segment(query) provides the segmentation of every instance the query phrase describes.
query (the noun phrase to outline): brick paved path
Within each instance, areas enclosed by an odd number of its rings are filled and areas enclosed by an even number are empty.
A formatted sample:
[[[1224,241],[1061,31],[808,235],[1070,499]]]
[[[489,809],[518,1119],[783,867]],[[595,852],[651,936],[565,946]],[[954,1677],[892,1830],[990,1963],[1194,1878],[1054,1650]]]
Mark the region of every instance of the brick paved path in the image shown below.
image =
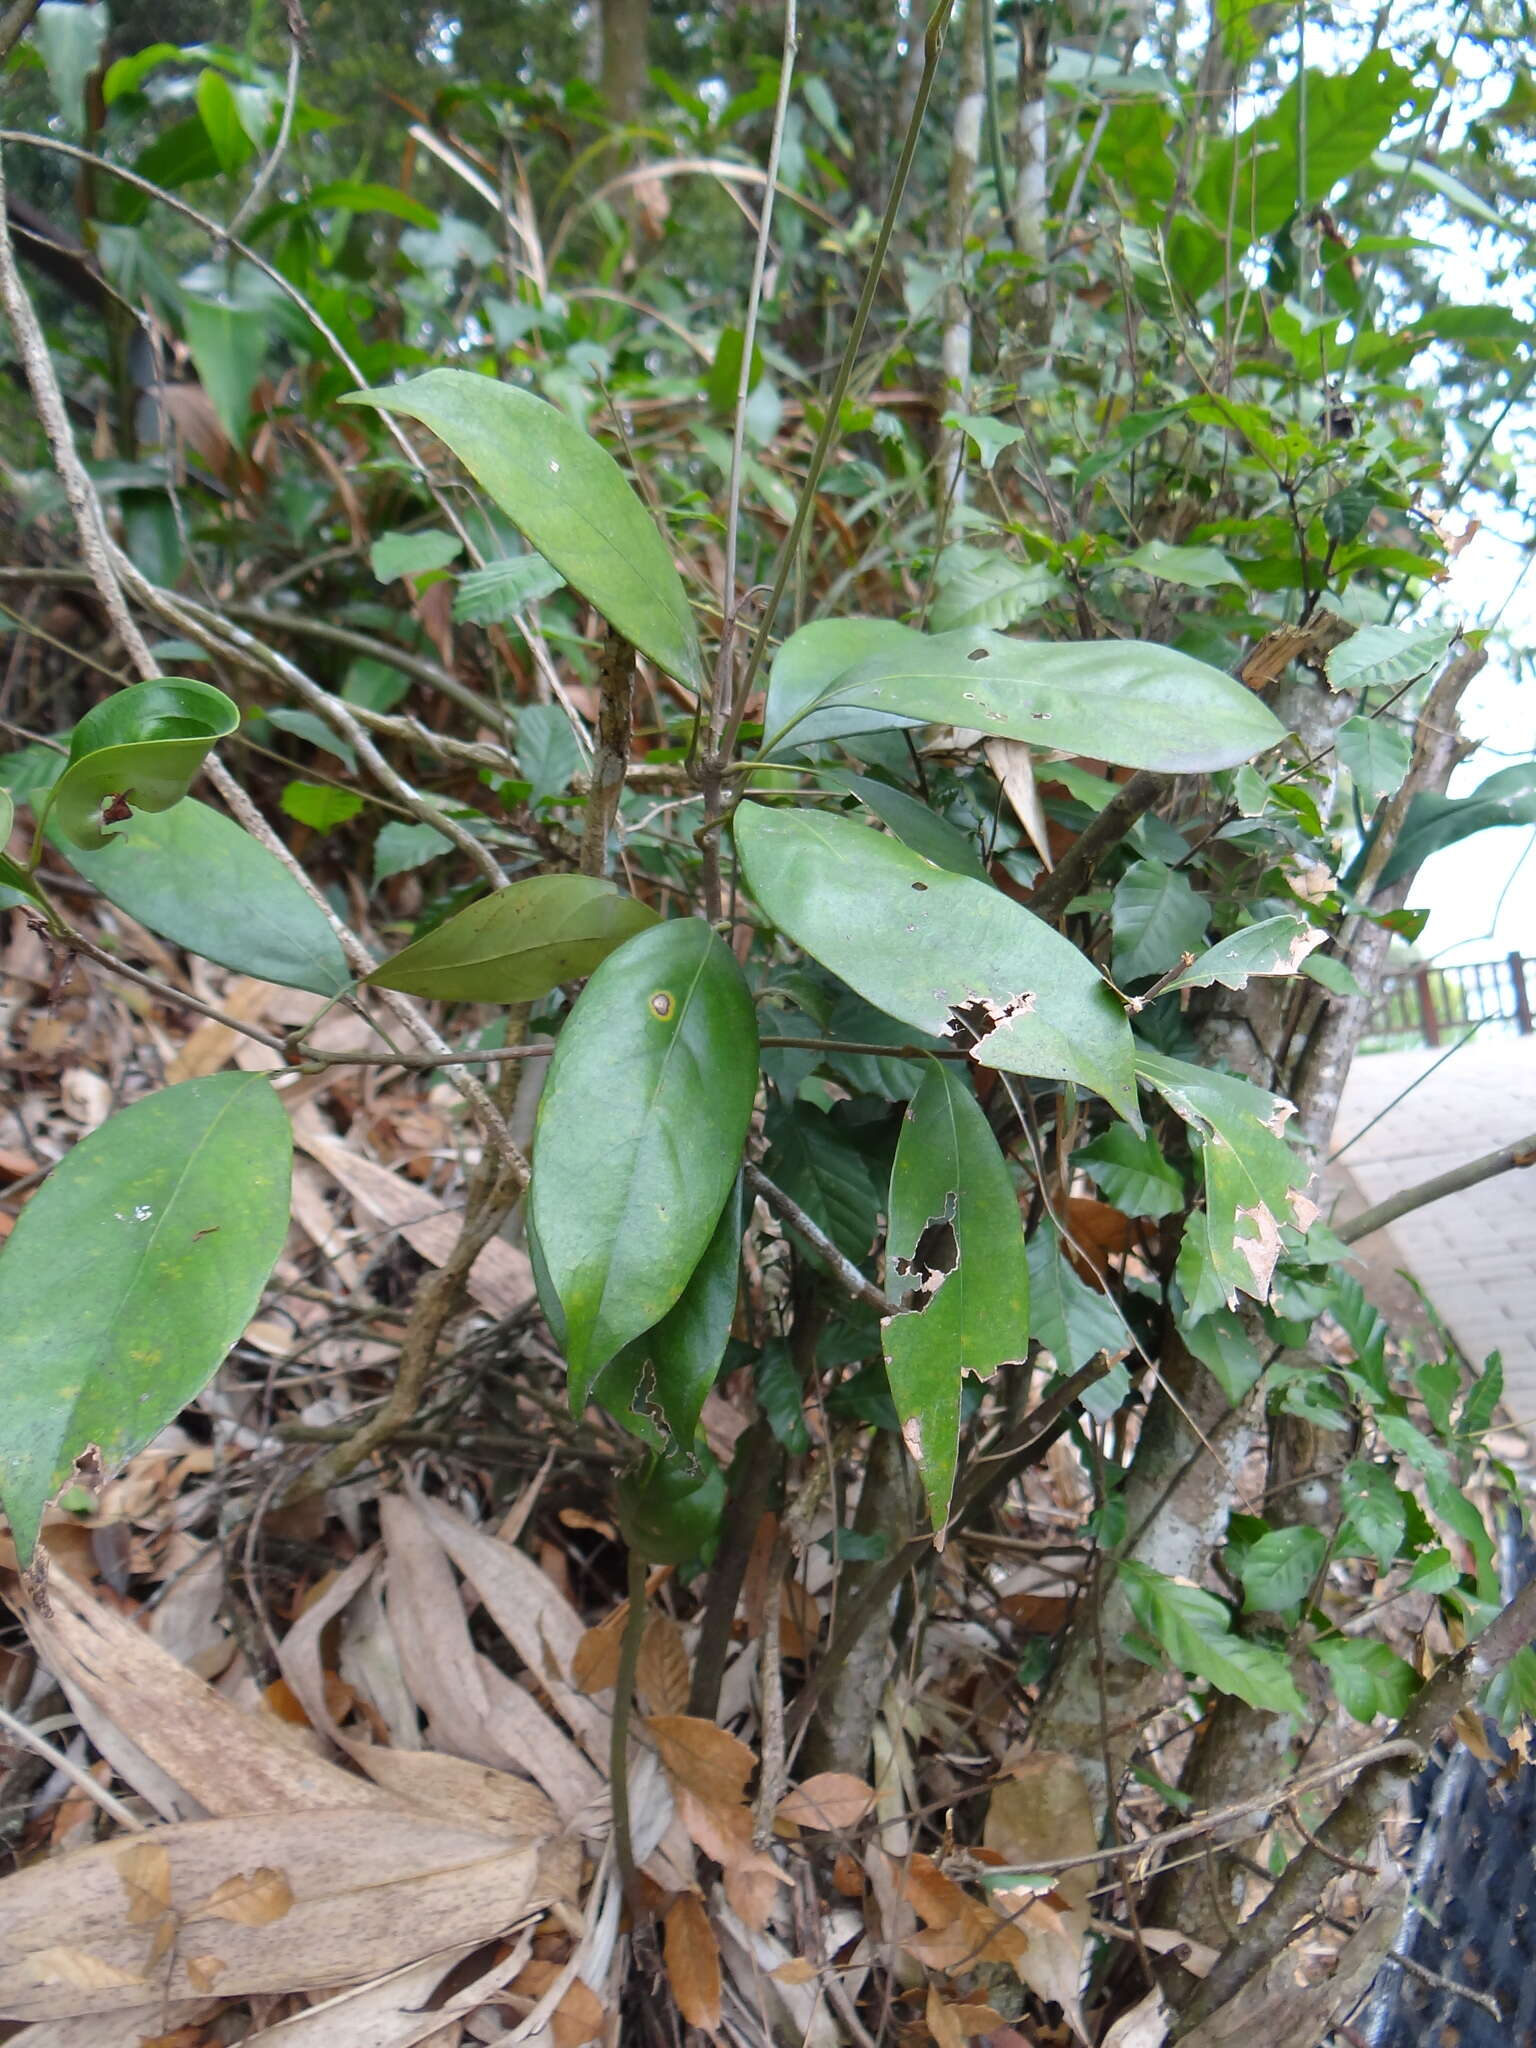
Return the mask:
[[[1371,1251],[1375,1264],[1405,1265],[1424,1289],[1463,1350],[1477,1365],[1495,1348],[1504,1356],[1506,1411],[1519,1424],[1536,1420],[1536,1171],[1535,1167],[1511,1172],[1410,1214],[1358,1248]],[[1329,1182],[1340,1219],[1422,1180],[1536,1130],[1536,1038],[1532,1037],[1482,1037],[1459,1049],[1347,1151]],[[1351,1071],[1330,1150],[1339,1149],[1441,1056],[1437,1051],[1418,1050],[1359,1057]]]

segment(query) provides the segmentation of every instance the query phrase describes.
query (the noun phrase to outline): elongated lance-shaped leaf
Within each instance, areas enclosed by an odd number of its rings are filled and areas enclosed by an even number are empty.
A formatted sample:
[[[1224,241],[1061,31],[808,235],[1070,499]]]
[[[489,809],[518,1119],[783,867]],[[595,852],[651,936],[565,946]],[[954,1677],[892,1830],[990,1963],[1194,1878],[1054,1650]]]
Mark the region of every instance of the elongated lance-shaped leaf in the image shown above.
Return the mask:
[[[459,1001],[510,1003],[537,999],[565,981],[587,976],[626,939],[657,921],[655,912],[607,881],[576,874],[536,876],[513,883],[472,904],[381,964],[366,978],[371,983],[417,995]]]
[[[906,1444],[923,1480],[935,1537],[942,1538],[955,1478],[963,1373],[992,1374],[1000,1364],[1026,1356],[1029,1336],[1029,1272],[1017,1195],[998,1144],[965,1076],[946,1063],[933,1061],[903,1119],[890,1182],[886,1291],[898,1310],[881,1324],[889,1382]]]
[[[75,1473],[108,1471],[141,1448],[201,1390],[248,1324],[285,1237],[289,1207],[292,1139],[288,1116],[265,1076],[227,1073],[163,1089],[113,1116],[66,1157],[27,1206],[0,1257],[0,1494],[23,1562],[32,1554],[44,1507]]]
[[[1234,991],[1256,976],[1287,976],[1298,972],[1310,953],[1327,939],[1327,933],[1294,914],[1283,914],[1241,929],[1201,954],[1159,990],[1160,994],[1188,987],[1209,986],[1218,982]]]
[[[623,636],[667,673],[698,691],[706,681],[696,629],[680,576],[659,530],[612,456],[562,412],[527,391],[464,370],[437,369],[395,386],[349,394],[343,402],[368,405],[417,420],[448,446],[537,552]]]
[[[229,818],[191,797],[161,813],[138,812],[111,832],[98,850],[72,846],[59,831],[49,833],[60,852],[112,903],[161,936],[216,963],[277,984],[332,997],[350,986],[354,976],[327,916],[276,857]]]
[[[579,1412],[599,1371],[630,1341],[658,1323],[680,1297],[708,1247],[738,1173],[758,1075],[757,1025],[751,997],[735,959],[703,920],[685,919],[655,926],[631,939],[597,968],[562,1029],[542,1096],[535,1145],[531,1211],[545,1267],[564,1314],[572,1403]]]
[[[967,629],[883,647],[843,674],[774,739],[792,746],[823,732],[858,730],[847,719],[853,710],[879,714],[876,725],[899,720],[944,723],[1127,765],[1180,774],[1236,766],[1279,742],[1284,730],[1262,701],[1232,676],[1163,645],[1118,640],[1088,643],[1023,641],[982,629]]]
[[[239,709],[221,690],[196,680],[167,678],[128,687],[95,707],[79,721],[71,737],[68,764],[53,787],[48,806],[48,821],[75,845],[92,850],[108,843],[111,827],[138,812],[162,813],[183,799],[212,746],[238,728]]]
[[[1067,940],[993,887],[935,866],[895,840],[843,817],[748,802],[734,813],[735,840],[753,895],[775,925],[877,1007],[918,1029],[969,1048],[980,1065],[1076,1082],[1102,1094],[1123,1117],[1137,1125],[1131,1035],[1121,1003],[1081,952]]]

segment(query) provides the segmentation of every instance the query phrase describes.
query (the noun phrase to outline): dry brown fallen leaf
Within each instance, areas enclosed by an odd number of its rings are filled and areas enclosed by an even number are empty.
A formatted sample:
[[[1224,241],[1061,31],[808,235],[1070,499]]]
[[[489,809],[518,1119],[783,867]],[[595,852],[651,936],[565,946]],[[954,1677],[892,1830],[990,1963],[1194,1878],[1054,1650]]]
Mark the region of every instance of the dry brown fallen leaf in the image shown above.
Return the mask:
[[[862,1780],[848,1773],[827,1772],[813,1775],[785,1796],[776,1809],[776,1819],[810,1830],[839,1831],[856,1826],[873,1807],[876,1797],[875,1790]]]
[[[527,1961],[532,1935],[528,1933],[441,2007],[429,2003],[441,1983],[482,1944],[462,1945],[318,2003],[306,2011],[245,2037],[241,2048],[411,2048],[442,2032],[457,2014],[470,2014],[515,1977]]]
[[[682,1893],[669,1908],[663,1923],[664,1962],[678,2008],[687,2024],[715,2034],[721,2023],[721,1978],[719,1948],[704,1905],[695,1893]]]
[[[244,1713],[211,1689],[123,1616],[97,1601],[67,1573],[52,1571],[40,1596],[29,1601],[22,1617],[43,1662],[61,1681],[93,1743],[118,1774],[169,1820],[202,1813],[229,1815],[284,1809],[363,1807],[385,1805],[384,1795],[356,1776],[316,1756],[301,1735],[276,1719]]]
[[[181,1998],[216,1989],[221,1996],[326,1988],[390,1971],[450,1947],[501,1935],[536,1905],[537,1849],[391,1808],[291,1811],[168,1826],[128,1842],[113,1840],[29,1867],[0,1882],[0,2015],[14,2019],[44,2019],[142,2005],[148,1997]]]
[[[1018,1762],[992,1792],[983,1834],[984,1847],[998,1854],[1006,1866],[1024,1866],[1070,1856],[1091,1854],[1098,1844],[1090,1794],[1076,1761],[1066,1753],[1037,1752]],[[1053,1876],[1049,1895],[1032,1897],[1025,1888],[995,1890],[991,1896],[999,1911],[1014,1916],[1028,1939],[1027,1950],[1014,1966],[1023,1980],[1040,1998],[1059,2004],[1075,2032],[1087,2042],[1079,2004],[1084,1949],[1091,1917],[1090,1902],[1098,1866],[1090,1862]]]
[[[681,1715],[686,1706],[691,1688],[691,1669],[681,1631],[675,1621],[666,1613],[655,1612],[646,1619],[635,1677],[636,1688],[645,1713]]]

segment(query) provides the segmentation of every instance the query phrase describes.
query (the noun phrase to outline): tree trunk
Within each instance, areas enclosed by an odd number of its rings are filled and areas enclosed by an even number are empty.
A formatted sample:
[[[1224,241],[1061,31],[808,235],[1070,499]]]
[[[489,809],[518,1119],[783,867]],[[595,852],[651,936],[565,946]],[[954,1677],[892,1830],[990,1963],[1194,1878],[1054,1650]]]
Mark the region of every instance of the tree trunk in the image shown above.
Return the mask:
[[[643,115],[648,85],[648,43],[650,0],[601,0],[601,54],[599,83],[611,119],[620,126],[634,125]]]
[[[972,215],[985,112],[985,74],[983,40],[988,15],[984,0],[967,0],[960,53],[944,222],[944,252],[952,276],[945,293],[944,323],[940,346],[943,410],[968,411],[972,361],[972,318],[966,271],[966,241]],[[959,430],[941,429],[939,460],[942,501],[956,506],[965,500],[965,436]]]

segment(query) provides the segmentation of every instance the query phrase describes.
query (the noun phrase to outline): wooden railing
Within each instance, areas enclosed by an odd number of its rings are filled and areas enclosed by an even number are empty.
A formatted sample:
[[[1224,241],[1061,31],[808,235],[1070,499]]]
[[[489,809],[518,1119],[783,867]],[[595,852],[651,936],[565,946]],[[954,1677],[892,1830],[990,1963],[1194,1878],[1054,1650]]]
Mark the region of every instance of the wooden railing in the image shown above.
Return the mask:
[[[1404,1049],[1416,1043],[1434,1047],[1449,1043],[1476,1026],[1480,1034],[1533,1033],[1533,1007],[1536,1003],[1536,963],[1513,951],[1500,960],[1457,966],[1428,966],[1386,975],[1366,1029],[1361,1051]]]

